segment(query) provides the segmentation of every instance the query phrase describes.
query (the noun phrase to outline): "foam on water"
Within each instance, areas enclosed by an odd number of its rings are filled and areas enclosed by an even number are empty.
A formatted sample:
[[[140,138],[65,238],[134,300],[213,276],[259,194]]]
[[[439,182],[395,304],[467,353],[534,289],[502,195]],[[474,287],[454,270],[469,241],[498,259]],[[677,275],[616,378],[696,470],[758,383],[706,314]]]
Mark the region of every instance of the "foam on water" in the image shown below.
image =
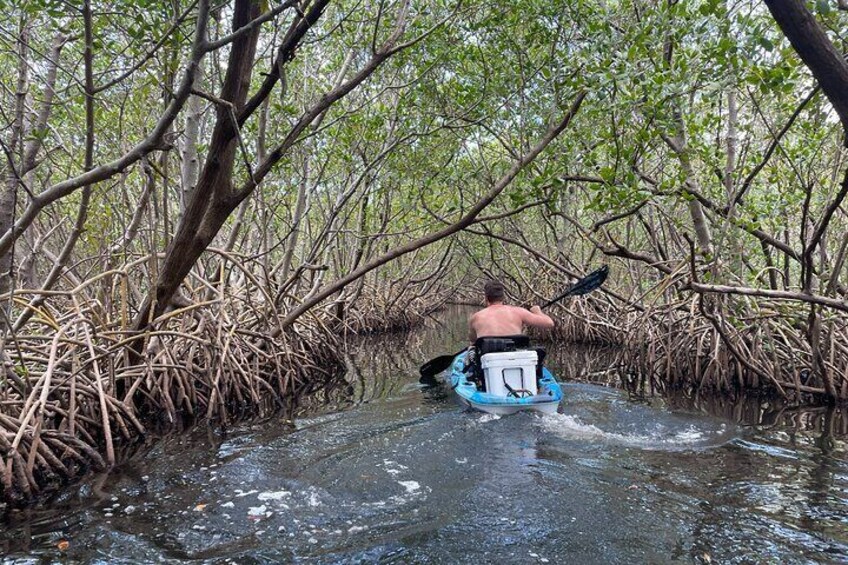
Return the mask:
[[[477,419],[478,423],[483,424],[501,419],[501,416],[497,414],[484,413]]]
[[[398,481],[398,483],[405,488],[407,493],[410,494],[414,493],[420,490],[420,484],[416,481]]]
[[[544,415],[540,420],[542,429],[563,439],[572,440],[588,440],[646,449],[657,449],[661,450],[701,448],[714,446],[723,442],[715,442],[719,437],[725,434],[727,428],[723,425],[715,431],[698,429],[693,423],[681,430],[670,430],[666,432],[630,433],[622,433],[603,430],[593,424],[585,423],[575,416],[562,414]]]
[[[258,494],[257,497],[260,501],[265,501],[269,500],[278,501],[288,497],[292,497],[292,493],[288,491],[266,491]]]

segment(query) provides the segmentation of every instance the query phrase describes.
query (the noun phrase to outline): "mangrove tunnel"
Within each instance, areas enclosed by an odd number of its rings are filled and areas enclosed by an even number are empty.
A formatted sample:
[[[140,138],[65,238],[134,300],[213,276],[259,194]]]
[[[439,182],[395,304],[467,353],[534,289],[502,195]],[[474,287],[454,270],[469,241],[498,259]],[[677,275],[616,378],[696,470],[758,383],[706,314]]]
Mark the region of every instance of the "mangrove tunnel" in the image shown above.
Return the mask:
[[[848,382],[848,4],[843,0],[513,0],[379,0],[362,2],[319,0],[0,0],[0,494],[0,548],[14,559],[291,562],[806,562],[848,560],[845,445]],[[482,306],[485,281],[503,281],[511,305],[545,304],[603,265],[610,270],[603,286],[545,307],[556,327],[532,332],[565,392],[558,414],[493,417],[468,414],[447,401],[450,387],[421,387],[417,369],[429,359],[468,346],[467,316]],[[207,506],[251,519],[190,524],[185,511],[207,516]],[[74,535],[103,552],[78,553]],[[138,534],[153,523],[169,541]],[[143,507],[143,519],[114,526]],[[355,446],[374,436],[373,453]]]

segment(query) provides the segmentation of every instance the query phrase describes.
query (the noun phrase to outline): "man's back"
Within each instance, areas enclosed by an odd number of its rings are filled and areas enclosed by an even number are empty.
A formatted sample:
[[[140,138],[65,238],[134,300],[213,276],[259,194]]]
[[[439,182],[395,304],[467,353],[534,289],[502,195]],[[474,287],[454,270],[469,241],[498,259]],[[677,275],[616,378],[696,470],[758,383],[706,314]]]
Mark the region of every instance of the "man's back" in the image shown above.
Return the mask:
[[[523,333],[524,325],[539,327],[553,327],[553,321],[539,310],[538,313],[534,311],[529,311],[523,308],[496,303],[488,306],[472,315],[469,319],[469,336],[472,341],[480,337],[493,337],[517,335]],[[533,308],[538,311],[538,306]]]

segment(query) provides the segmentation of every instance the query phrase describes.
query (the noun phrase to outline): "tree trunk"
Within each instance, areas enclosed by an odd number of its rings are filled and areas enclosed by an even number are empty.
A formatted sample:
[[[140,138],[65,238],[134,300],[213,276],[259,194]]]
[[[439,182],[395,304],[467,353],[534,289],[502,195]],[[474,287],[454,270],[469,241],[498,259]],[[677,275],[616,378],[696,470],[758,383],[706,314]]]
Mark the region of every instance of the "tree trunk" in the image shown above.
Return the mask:
[[[821,26],[803,2],[799,0],[764,0],[775,20],[793,47],[817,80],[839,116],[844,131],[848,133],[848,64],[841,53],[832,43]],[[848,143],[848,134],[843,142]]]
[[[700,193],[699,186],[695,172],[692,166],[687,146],[686,135],[686,130],[681,108],[675,105],[673,112],[673,119],[676,130],[674,138],[663,134],[663,138],[678,158],[680,164],[685,176],[685,184],[687,189]],[[693,198],[688,198],[688,207],[700,250],[704,255],[711,256],[713,252],[711,237],[707,220],[700,202]],[[663,61],[666,68],[671,67],[675,44],[672,36],[669,32],[665,38],[663,45]],[[678,0],[667,0],[667,7],[672,8]]]
[[[663,135],[664,139],[677,156],[685,176],[685,187],[690,194],[701,192],[694,169],[691,164],[688,151],[683,120],[679,111],[675,111],[675,121],[678,131],[674,138]],[[712,240],[708,223],[701,204],[696,198],[689,196],[688,206],[700,251],[707,256],[712,255],[713,251]]]
[[[14,117],[10,129],[10,135],[7,145],[7,153],[4,157],[7,172],[3,190],[0,194],[0,234],[10,230],[15,217],[19,187],[23,175],[22,166],[23,141],[25,133],[25,109],[28,86],[29,22],[22,18],[17,42],[19,65],[17,71],[17,81],[15,95]],[[14,246],[0,254],[0,295],[9,292],[14,286],[13,264],[14,260]],[[10,302],[5,302],[0,306],[6,314],[2,318],[7,321]],[[8,325],[2,321],[3,333]]]
[[[284,283],[288,280],[290,272],[293,257],[298,240],[301,222],[306,208],[308,193],[308,161],[304,163],[304,176],[298,188],[298,193],[292,223],[291,231],[285,244],[285,250],[283,259],[280,268],[280,280]]]
[[[197,146],[204,103],[200,97],[195,95],[190,97],[188,101],[188,110],[185,123],[185,138],[183,144],[183,149],[181,169],[180,212],[177,222],[181,221],[184,212],[195,188],[198,180],[199,160]],[[193,88],[197,88],[202,84],[202,64],[198,69],[194,82]]]
[[[258,26],[238,36],[232,45],[221,97],[216,103],[218,114],[207,157],[197,187],[175,236],[168,248],[155,287],[143,302],[133,326],[137,331],[146,328],[152,320],[164,313],[179,286],[235,208],[245,200],[313,122],[333,104],[359,86],[391,56],[415,43],[414,41],[396,45],[406,23],[405,16],[398,19],[394,32],[388,41],[376,51],[356,75],[325,94],[299,119],[282,142],[253,170],[249,180],[235,191],[233,185],[234,160],[239,144],[239,127],[261,103],[260,95],[268,96],[269,88],[270,72],[259,92],[246,102],[259,30]],[[299,41],[319,17],[328,0],[320,0],[314,3],[303,20],[296,20],[283,42],[290,51],[277,57],[281,64],[293,57]],[[238,30],[258,14],[259,4],[248,0],[237,0],[233,12],[234,30]],[[137,351],[143,346],[140,341],[133,344]]]
[[[240,36],[232,43],[225,77],[220,98],[232,106],[217,104],[217,117],[206,159],[197,184],[185,209],[176,232],[168,248],[154,288],[145,299],[133,324],[135,329],[141,329],[165,311],[178,288],[204,250],[209,245],[230,212],[227,202],[232,193],[232,177],[237,146],[237,131],[231,113],[240,111],[247,98],[255,52],[260,30],[257,26],[249,32]],[[237,0],[233,10],[233,31],[237,30],[259,15],[259,3],[248,0]]]

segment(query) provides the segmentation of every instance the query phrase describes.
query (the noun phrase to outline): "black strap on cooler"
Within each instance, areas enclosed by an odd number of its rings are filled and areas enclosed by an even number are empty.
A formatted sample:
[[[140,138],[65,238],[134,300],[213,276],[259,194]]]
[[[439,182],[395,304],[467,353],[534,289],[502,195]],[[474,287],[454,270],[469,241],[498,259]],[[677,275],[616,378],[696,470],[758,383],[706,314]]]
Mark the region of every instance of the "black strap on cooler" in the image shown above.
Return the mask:
[[[514,389],[507,383],[505,378],[504,377],[503,382],[503,383],[505,387],[508,391],[510,395],[516,398],[519,398],[519,396],[515,389]]]

